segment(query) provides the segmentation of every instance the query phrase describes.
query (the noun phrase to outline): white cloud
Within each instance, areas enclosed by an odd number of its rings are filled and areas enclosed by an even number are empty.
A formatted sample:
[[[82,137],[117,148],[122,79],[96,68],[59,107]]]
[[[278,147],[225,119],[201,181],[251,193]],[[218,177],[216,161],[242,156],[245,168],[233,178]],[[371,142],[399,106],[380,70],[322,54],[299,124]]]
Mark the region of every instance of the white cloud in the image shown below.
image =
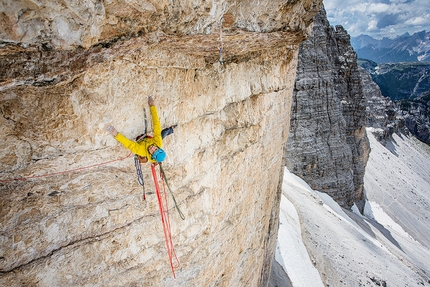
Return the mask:
[[[350,11],[355,11],[363,13],[365,12],[368,6],[367,3],[358,3],[358,4],[351,7]]]
[[[429,17],[426,18],[424,17],[419,16],[411,19],[408,19],[405,23],[405,24],[410,25],[417,25],[421,26],[426,25],[429,21]]]
[[[370,21],[368,24],[368,28],[367,26],[366,32],[370,32],[377,31],[377,21],[375,20]]]
[[[324,0],[324,5],[331,25],[342,25],[352,37],[361,34],[367,34],[376,38],[389,37],[393,37],[408,32],[411,34],[423,30],[430,31],[430,0],[364,0],[360,1],[354,0],[349,1],[341,0]]]
[[[366,11],[364,12],[371,13],[383,13],[387,12],[390,8],[390,5],[385,4],[381,3],[370,3],[370,5],[368,5]]]

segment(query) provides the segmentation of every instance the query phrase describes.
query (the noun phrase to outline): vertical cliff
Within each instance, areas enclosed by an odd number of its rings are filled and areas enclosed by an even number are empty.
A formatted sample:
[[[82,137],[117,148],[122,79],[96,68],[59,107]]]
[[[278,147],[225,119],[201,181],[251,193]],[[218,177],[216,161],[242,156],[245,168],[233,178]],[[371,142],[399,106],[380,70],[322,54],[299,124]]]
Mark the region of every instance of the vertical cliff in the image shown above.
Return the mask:
[[[276,242],[284,149],[288,133],[291,100],[296,70],[298,46],[309,34],[312,21],[322,2],[318,0],[296,1],[79,1],[10,1],[1,11],[0,146],[0,201],[0,286],[211,286],[266,286]],[[132,156],[106,132],[106,125],[112,124],[127,137],[133,138],[143,131],[143,112],[147,95],[153,95],[159,110],[160,121],[164,127],[178,124],[174,134],[165,139],[164,147],[168,155],[163,167],[186,220],[182,220],[174,210],[170,210],[173,239],[181,265],[174,280],[169,266],[160,217],[148,166],[143,167],[148,200],[142,201],[142,189],[136,179]],[[224,66],[219,64],[221,44]]]
[[[348,33],[339,25],[334,30],[328,22],[324,8],[316,15],[311,36],[304,42],[300,46],[297,75],[294,89],[290,131],[286,152],[286,165],[290,171],[301,177],[314,189],[329,193],[342,207],[349,208],[355,203],[362,209],[364,201],[363,188],[364,169],[368,158],[369,146],[365,133],[365,101],[362,89],[360,74],[356,63],[357,57],[350,43]]]
[[[366,126],[374,128],[372,132],[381,143],[385,144],[387,139],[391,139],[392,133],[407,132],[405,129],[405,121],[403,117],[398,115],[399,113],[398,109],[393,101],[389,98],[383,96],[379,87],[372,79],[370,74],[363,68],[359,67],[360,72],[363,85],[363,91],[366,101]]]

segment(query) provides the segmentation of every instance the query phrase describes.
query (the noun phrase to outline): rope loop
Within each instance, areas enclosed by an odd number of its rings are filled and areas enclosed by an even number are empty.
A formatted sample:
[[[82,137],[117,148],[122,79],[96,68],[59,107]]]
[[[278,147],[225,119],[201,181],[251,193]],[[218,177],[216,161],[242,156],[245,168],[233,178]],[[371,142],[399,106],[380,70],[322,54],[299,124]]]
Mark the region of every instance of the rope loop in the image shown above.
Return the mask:
[[[174,278],[176,279],[175,269],[180,267],[180,263],[176,253],[173,243],[170,223],[170,219],[167,194],[165,188],[163,177],[160,172],[160,178],[163,184],[163,192],[161,192],[158,180],[156,169],[157,164],[151,164],[151,169],[155,187],[156,189],[156,193],[159,206],[160,214],[163,227],[163,230],[165,238],[165,242],[169,259],[169,261]],[[163,195],[164,197],[164,203],[163,200]],[[175,259],[176,265],[174,262]]]

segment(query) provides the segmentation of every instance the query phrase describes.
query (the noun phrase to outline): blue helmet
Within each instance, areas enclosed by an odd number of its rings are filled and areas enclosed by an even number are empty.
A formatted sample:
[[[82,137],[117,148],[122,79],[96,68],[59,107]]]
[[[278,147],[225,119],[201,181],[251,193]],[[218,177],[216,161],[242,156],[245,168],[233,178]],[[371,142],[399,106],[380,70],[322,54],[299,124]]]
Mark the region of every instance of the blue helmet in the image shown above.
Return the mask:
[[[161,162],[165,160],[166,156],[166,154],[163,149],[159,148],[152,154],[152,159],[158,162]]]

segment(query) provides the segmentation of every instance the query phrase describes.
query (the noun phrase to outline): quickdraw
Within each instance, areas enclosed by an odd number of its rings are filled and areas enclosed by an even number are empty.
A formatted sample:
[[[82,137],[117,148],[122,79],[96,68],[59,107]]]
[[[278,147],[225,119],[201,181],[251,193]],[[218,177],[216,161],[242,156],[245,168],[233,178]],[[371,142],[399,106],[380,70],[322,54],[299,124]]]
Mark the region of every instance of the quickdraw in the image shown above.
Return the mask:
[[[142,171],[141,167],[141,163],[137,155],[135,155],[134,158],[136,170],[137,175],[139,184],[142,186],[143,190],[143,200],[146,200],[146,195],[144,183]]]
[[[146,200],[146,195],[144,183],[142,170],[141,167],[141,163],[138,155],[135,155],[134,158],[135,166],[139,184],[142,186],[143,190],[143,200]],[[136,137],[136,142],[140,142],[144,140],[146,137],[150,137],[151,136],[147,135],[147,123],[146,110],[144,107],[143,111],[144,115],[144,120],[145,130],[144,134],[142,134]]]

